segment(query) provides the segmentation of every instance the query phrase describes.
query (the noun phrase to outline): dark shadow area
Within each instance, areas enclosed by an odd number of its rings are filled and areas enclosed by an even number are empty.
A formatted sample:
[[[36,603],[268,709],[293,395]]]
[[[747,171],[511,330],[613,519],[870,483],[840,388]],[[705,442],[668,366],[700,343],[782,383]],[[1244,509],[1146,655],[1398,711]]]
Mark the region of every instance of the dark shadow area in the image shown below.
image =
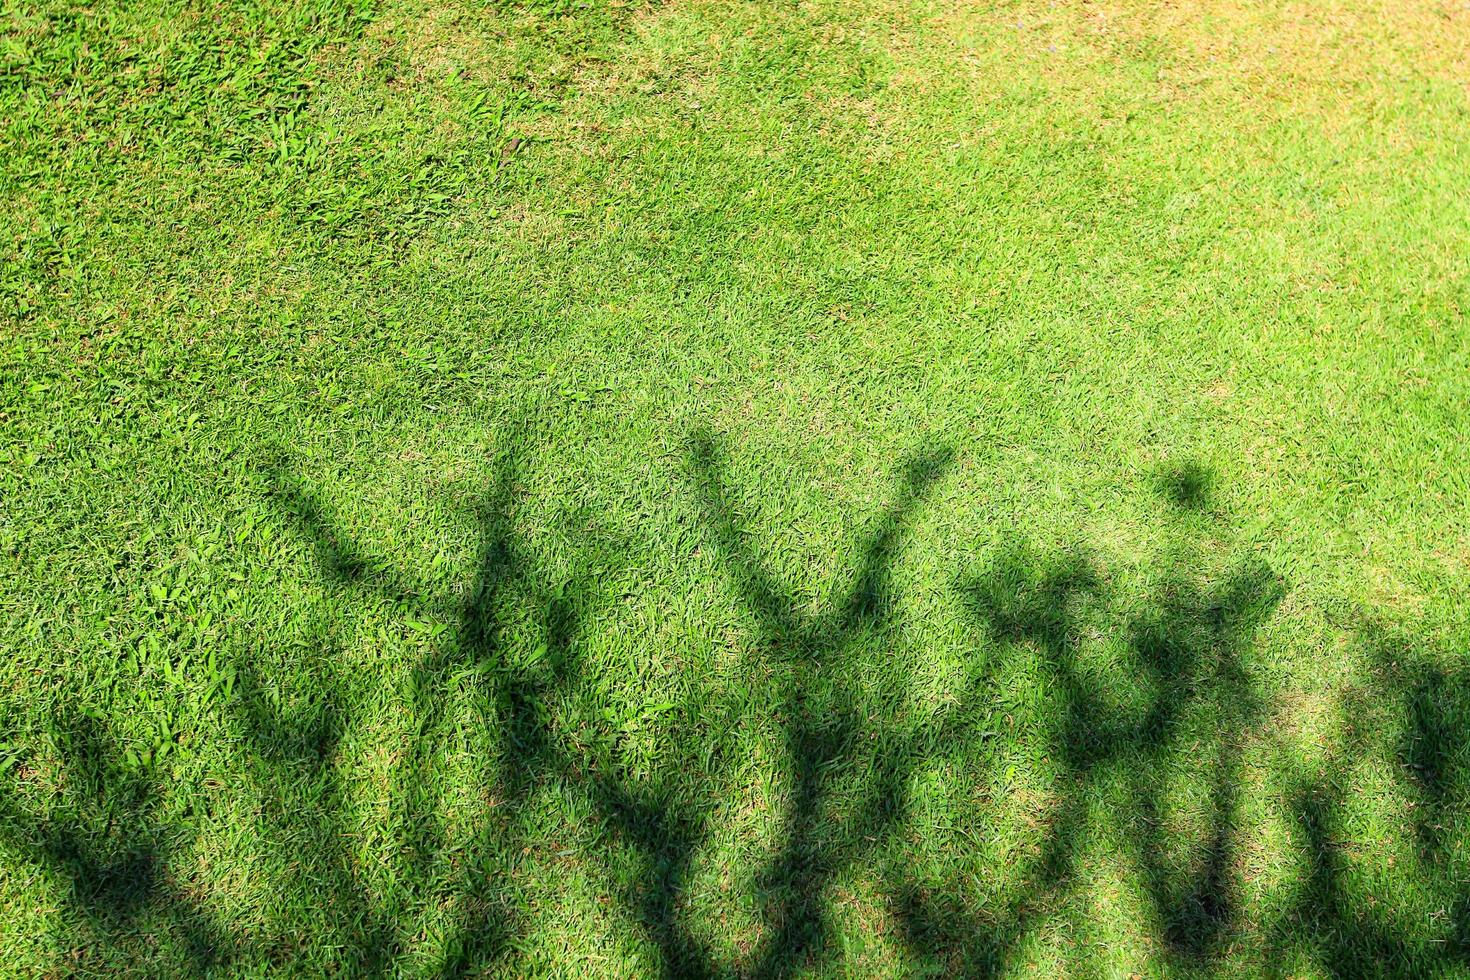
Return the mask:
[[[1243,661],[1256,630],[1268,619],[1285,593],[1282,585],[1264,564],[1250,562],[1232,569],[1220,583],[1203,588],[1190,581],[1168,583],[1158,611],[1132,627],[1132,645],[1153,689],[1161,692],[1137,732],[1134,747],[1134,796],[1145,827],[1140,856],[1144,881],[1163,925],[1164,937],[1172,953],[1197,961],[1215,951],[1234,925],[1237,804],[1241,782],[1241,744],[1247,732],[1263,722],[1264,704]],[[1207,826],[1189,858],[1170,864],[1151,768],[1167,764],[1167,756],[1194,756],[1195,776],[1208,785]],[[1191,713],[1206,719],[1210,736],[1202,753],[1180,739],[1178,720]]]
[[[361,976],[386,973],[397,953],[392,925],[384,909],[376,908],[361,880],[350,847],[347,798],[338,763],[339,744],[351,720],[343,714],[350,699],[335,673],[329,644],[290,677],[291,688],[286,691],[248,665],[242,666],[235,712],[246,744],[256,763],[249,770],[263,804],[258,815],[257,840],[272,847],[292,873],[289,906],[309,910],[310,919],[287,923],[263,944],[262,959],[276,966],[285,966],[299,953],[303,933],[341,952],[340,968]]]
[[[1348,733],[1317,772],[1296,774],[1290,785],[1289,806],[1297,845],[1305,858],[1306,872],[1296,889],[1289,912],[1272,929],[1273,955],[1282,962],[1304,955],[1322,964],[1333,976],[1416,978],[1463,976],[1470,972],[1470,803],[1470,681],[1461,656],[1440,651],[1419,639],[1368,620],[1353,626],[1372,663],[1371,691],[1349,690],[1340,704]],[[1412,815],[1409,827],[1396,828],[1414,842],[1414,861],[1396,869],[1407,885],[1405,903],[1381,903],[1375,894],[1380,886],[1364,873],[1360,856],[1366,846],[1349,820],[1353,802],[1343,789],[1352,768],[1366,760],[1387,762]]]
[[[1330,781],[1298,786],[1290,799],[1298,845],[1307,860],[1306,874],[1287,924],[1280,929],[1277,941],[1284,949],[1309,949],[1312,955],[1333,977],[1406,977],[1438,975],[1441,964],[1430,965],[1432,955],[1428,947],[1412,951],[1393,927],[1355,900],[1347,883],[1350,862],[1346,841],[1340,838],[1339,814],[1344,805],[1343,795]]]
[[[969,613],[995,645],[1038,656],[1051,693],[1052,727],[1048,755],[1068,791],[1051,816],[1046,842],[1027,877],[1031,883],[1003,914],[966,918],[959,896],[920,897],[910,885],[899,886],[898,913],[915,956],[946,948],[942,963],[958,975],[992,975],[1007,966],[1006,950],[1027,927],[1030,909],[1056,901],[1075,885],[1074,855],[1083,840],[1104,831],[1088,825],[1087,805],[1103,805],[1134,851],[1129,857],[1152,903],[1163,948],[1182,963],[1202,963],[1230,936],[1236,905],[1234,872],[1236,807],[1241,775],[1240,745],[1245,732],[1261,720],[1263,704],[1243,663],[1254,633],[1272,613],[1285,590],[1266,566],[1250,560],[1229,569],[1218,581],[1202,581],[1187,550],[1155,572],[1154,592],[1126,622],[1127,672],[1121,691],[1143,693],[1143,702],[1120,702],[1117,676],[1107,683],[1088,663],[1087,635],[1113,631],[1105,612],[1112,589],[1085,549],[1064,549],[1049,555],[1014,545],[993,561],[988,571],[960,586]],[[1196,839],[1182,842],[1167,830],[1164,807],[1172,783],[1182,779],[1208,787],[1204,826]],[[1203,507],[1212,478],[1198,466],[1182,466],[1160,485],[1160,492],[1172,506]]]
[[[541,777],[561,763],[551,732],[550,696],[576,677],[571,642],[577,627],[583,582],[549,581],[516,538],[514,526],[518,456],[508,449],[496,459],[493,483],[470,507],[479,535],[472,583],[461,601],[446,610],[421,597],[425,591],[386,561],[371,557],[330,522],[325,509],[293,481],[278,480],[283,504],[314,549],[324,572],[343,589],[367,590],[419,621],[451,620],[406,679],[407,741],[393,772],[391,819],[400,888],[391,900],[373,902],[360,884],[345,843],[352,838],[343,818],[348,808],[332,756],[342,729],[353,721],[340,717],[336,706],[352,702],[332,674],[334,658],[324,653],[308,673],[316,706],[289,716],[259,708],[259,684],[246,684],[241,716],[267,772],[295,771],[284,779],[270,779],[282,813],[312,813],[312,838],[288,837],[304,888],[324,892],[306,906],[326,908],[340,948],[351,951],[348,969],[364,975],[390,974],[405,951],[402,938],[426,908],[449,906],[455,911],[440,975],[455,976],[477,971],[502,960],[515,930],[510,905],[494,892],[517,845],[515,829],[487,814],[473,841],[454,841],[445,823],[444,788],[439,783],[440,751],[454,724],[448,714],[457,696],[474,707],[482,752],[500,761],[494,789],[502,808],[519,807]],[[533,665],[517,665],[506,661],[500,632],[513,603],[536,610],[544,655]],[[506,444],[525,434],[516,429]]]
[[[1165,464],[1158,469],[1154,477],[1156,489],[1171,504],[1184,510],[1207,511],[1213,506],[1212,497],[1215,484],[1214,474],[1209,468],[1195,461],[1184,461]]]
[[[1088,883],[1078,856],[1106,847],[1147,901],[1147,931],[1171,972],[1227,975],[1227,953],[1249,925],[1266,933],[1268,965],[1283,976],[1309,963],[1334,976],[1447,976],[1470,969],[1470,876],[1463,843],[1470,831],[1470,675],[1450,657],[1431,657],[1414,638],[1358,625],[1375,669],[1371,701],[1341,705],[1357,724],[1322,772],[1284,771],[1282,804],[1303,869],[1284,915],[1272,923],[1245,923],[1242,869],[1248,746],[1269,724],[1271,703],[1255,674],[1258,637],[1287,592],[1279,576],[1253,556],[1209,556],[1199,542],[1217,484],[1211,471],[1188,462],[1163,471],[1156,484],[1167,545],[1126,588],[1106,557],[1083,545],[1004,543],[953,589],[977,653],[937,714],[907,723],[879,718],[855,676],[882,667],[901,624],[896,573],[919,515],[952,464],[949,452],[917,452],[897,466],[886,506],[857,525],[844,567],[815,603],[784,581],[749,528],[725,449],[707,432],[689,439],[685,486],[703,541],[754,629],[739,654],[741,670],[760,678],[756,708],[776,723],[781,773],[789,783],[770,856],[749,872],[760,938],[740,955],[716,954],[682,901],[716,804],[688,773],[715,776],[730,765],[711,719],[741,716],[715,681],[692,681],[701,712],[671,715],[653,775],[629,775],[606,746],[584,740],[571,722],[596,679],[583,660],[585,634],[631,546],[578,513],[569,560],[552,567],[521,531],[522,454],[535,440],[519,427],[507,435],[488,486],[468,508],[478,541],[465,591],[446,599],[342,531],[331,509],[283,465],[270,469],[271,500],[311,550],[338,610],[364,600],[437,628],[392,692],[402,734],[385,786],[390,868],[364,868],[353,735],[382,720],[364,716],[362,686],[384,680],[355,675],[330,620],[305,645],[279,650],[264,636],[259,658],[240,664],[227,715],[257,807],[251,832],[283,874],[265,936],[215,922],[181,877],[188,835],[159,809],[160,786],[122,760],[103,723],[82,714],[56,721],[61,790],[44,801],[15,788],[0,797],[0,839],[11,852],[69,882],[70,967],[98,972],[135,970],[160,937],[188,951],[187,973],[312,970],[349,976],[513,974],[529,924],[520,917],[517,873],[547,838],[520,819],[550,787],[586,806],[620,919],[640,929],[664,977],[779,976],[847,968],[831,913],[837,883],[851,870],[873,875],[907,965],[915,974],[984,977],[1016,971],[1025,942]],[[1008,868],[983,869],[1015,884],[982,909],[973,900],[973,878],[926,879],[909,859],[914,777],[951,759],[974,760],[1005,667],[1026,663],[1045,694],[1031,723],[1054,786],[1029,848]],[[1383,757],[1411,814],[1416,866],[1401,870],[1434,923],[1365,902],[1372,889],[1349,858],[1348,800],[1333,769]],[[484,761],[487,802],[457,826],[441,769],[452,744]],[[894,657],[881,703],[900,704],[915,681]],[[436,912],[435,963],[424,964],[425,922]],[[977,836],[999,817],[983,804],[971,811]]]
[[[616,538],[587,531],[594,556],[568,578],[549,575],[518,535],[515,524],[519,451],[508,449],[498,455],[493,484],[470,508],[479,532],[474,579],[462,602],[448,611],[452,623],[407,678],[411,736],[394,785],[400,876],[409,894],[386,909],[364,902],[349,864],[332,844],[312,851],[311,881],[333,883],[335,910],[343,917],[344,945],[361,951],[352,968],[365,973],[387,972],[404,951],[391,937],[432,903],[453,905],[456,920],[440,975],[474,974],[510,956],[517,928],[511,902],[496,893],[522,852],[537,842],[523,839],[512,824],[488,814],[473,841],[453,843],[443,821],[442,794],[435,771],[452,701],[451,680],[467,681],[485,755],[499,760],[493,785],[497,813],[515,813],[545,782],[555,781],[577,787],[594,806],[604,826],[643,856],[647,882],[624,898],[662,951],[666,974],[683,976],[714,972],[706,954],[677,920],[673,907],[700,833],[699,822],[654,788],[629,786],[567,748],[556,729],[555,699],[577,687],[580,667],[575,641],[580,623],[594,601],[593,582],[625,548]],[[325,509],[297,487],[286,499],[323,566],[343,587],[369,588],[425,620],[445,611],[408,599],[420,592],[381,561],[370,559],[324,518]],[[539,642],[532,662],[511,662],[501,633],[517,609],[532,611]],[[318,717],[274,722],[257,744],[318,745]],[[327,774],[312,796],[327,809],[318,823],[328,842],[347,838],[330,813],[341,811],[335,775]],[[515,431],[507,446],[526,443],[525,432]]]
[[[887,745],[856,820],[840,833],[820,820],[830,772],[843,762],[855,760],[858,748],[880,733],[866,730],[854,709],[814,708],[812,690],[850,669],[851,648],[862,638],[887,628],[893,608],[891,574],[917,509],[952,461],[948,451],[914,455],[904,464],[894,498],[856,547],[855,571],[849,583],[836,585],[819,613],[799,615],[797,597],[784,588],[748,544],[726,484],[726,463],[712,436],[701,432],[691,442],[692,479],[697,502],[715,548],[733,585],[761,629],[757,645],[765,656],[784,668],[777,710],[785,732],[784,749],[793,769],[794,790],[777,858],[757,877],[769,937],[740,972],[757,977],[783,976],[821,963],[831,952],[824,908],[827,889],[835,874],[855,860],[905,813],[901,791],[907,768],[920,758],[908,745]]]
[[[212,920],[170,869],[170,857],[189,843],[184,832],[168,827],[158,813],[158,790],[145,775],[127,765],[104,722],[90,715],[62,712],[53,723],[52,738],[61,768],[58,795],[42,810],[26,806],[19,791],[0,797],[0,843],[69,884],[64,920],[74,930],[63,956],[72,971],[105,972],[129,971],[148,961],[151,929],[166,931],[187,958],[181,967],[197,974],[229,963],[230,951]]]

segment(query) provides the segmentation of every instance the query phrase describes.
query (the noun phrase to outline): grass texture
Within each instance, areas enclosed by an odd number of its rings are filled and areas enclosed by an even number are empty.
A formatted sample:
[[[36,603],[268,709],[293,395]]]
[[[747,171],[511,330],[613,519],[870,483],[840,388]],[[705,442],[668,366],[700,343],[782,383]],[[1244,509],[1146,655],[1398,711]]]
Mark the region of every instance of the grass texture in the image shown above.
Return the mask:
[[[1461,0],[1325,0],[1312,4],[874,0],[531,1],[0,0],[0,973],[16,976],[1461,976],[1470,971],[1470,235],[1470,8]]]

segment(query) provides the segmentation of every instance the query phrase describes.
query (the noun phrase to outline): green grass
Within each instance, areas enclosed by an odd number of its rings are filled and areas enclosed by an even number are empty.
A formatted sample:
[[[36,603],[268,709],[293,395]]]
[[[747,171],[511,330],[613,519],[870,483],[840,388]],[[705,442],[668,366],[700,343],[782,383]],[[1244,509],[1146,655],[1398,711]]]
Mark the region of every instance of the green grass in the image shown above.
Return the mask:
[[[1470,972],[1470,196],[1464,5],[1342,0],[1308,8],[928,4],[906,0],[522,4],[23,0],[0,10],[0,971],[9,975],[1453,976]]]

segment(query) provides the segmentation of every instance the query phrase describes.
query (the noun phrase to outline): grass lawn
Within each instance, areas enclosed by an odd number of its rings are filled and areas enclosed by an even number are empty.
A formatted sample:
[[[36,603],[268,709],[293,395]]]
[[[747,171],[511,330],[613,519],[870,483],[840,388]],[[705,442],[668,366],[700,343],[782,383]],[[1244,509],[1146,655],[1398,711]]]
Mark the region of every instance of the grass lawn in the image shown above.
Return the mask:
[[[929,0],[483,0],[6,0],[0,7],[0,974],[192,976],[1470,976],[1470,7],[1462,0],[949,3]]]

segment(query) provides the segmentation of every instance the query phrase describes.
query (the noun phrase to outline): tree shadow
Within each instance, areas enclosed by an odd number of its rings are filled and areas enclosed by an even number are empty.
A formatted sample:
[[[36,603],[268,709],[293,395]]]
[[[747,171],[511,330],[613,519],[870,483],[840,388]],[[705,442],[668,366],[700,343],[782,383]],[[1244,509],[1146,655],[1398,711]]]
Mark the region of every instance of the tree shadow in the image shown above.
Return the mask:
[[[1051,685],[1049,751],[1063,793],[1053,810],[1039,855],[1024,876],[1029,883],[1003,912],[982,919],[962,913],[964,904],[956,895],[922,898],[911,883],[898,883],[899,912],[911,951],[920,956],[943,947],[947,969],[962,975],[992,975],[1006,968],[1010,950],[1029,927],[1036,909],[1053,904],[1075,884],[1074,855],[1083,836],[1096,837],[1102,828],[1088,827],[1087,805],[1091,800],[1108,800],[1107,809],[1149,899],[1167,955],[1183,963],[1204,964],[1232,929],[1236,904],[1233,871],[1243,733],[1261,719],[1263,705],[1245,663],[1254,633],[1268,619],[1285,592],[1278,578],[1259,561],[1240,562],[1214,581],[1203,578],[1189,549],[1178,545],[1154,574],[1154,593],[1119,626],[1107,617],[1110,583],[1086,549],[1071,548],[1048,554],[1011,544],[984,573],[961,584],[966,609],[990,640],[1013,656],[1036,656]],[[1203,829],[1180,848],[1180,831],[1170,831],[1163,806],[1179,779],[1207,787]],[[1212,478],[1201,468],[1187,464],[1159,483],[1160,494],[1175,508],[1205,508]],[[1107,679],[1089,663],[1088,634],[1120,633],[1125,640],[1127,677]],[[1142,697],[1119,700],[1117,686]]]
[[[875,846],[883,833],[903,818],[905,777],[921,757],[911,749],[920,734],[870,731],[852,706],[815,705],[814,690],[844,675],[861,640],[887,629],[894,609],[892,574],[916,512],[950,465],[952,454],[946,450],[915,454],[904,463],[893,499],[857,545],[854,574],[847,583],[836,583],[818,613],[799,614],[797,597],[782,585],[748,544],[726,478],[727,465],[713,436],[701,431],[690,442],[691,473],[697,505],[729,579],[760,628],[754,646],[762,658],[780,668],[775,712],[783,721],[783,749],[791,764],[793,791],[776,856],[756,878],[767,935],[740,972],[757,977],[779,976],[817,965],[829,952],[829,927],[824,910],[827,888],[836,874]],[[831,790],[828,774],[842,763],[857,761],[863,734],[886,739],[853,820],[840,830],[822,820],[822,810]],[[948,733],[948,723],[940,721],[941,741]]]
[[[1235,892],[1236,813],[1241,781],[1241,745],[1246,733],[1262,721],[1264,704],[1244,662],[1255,632],[1267,620],[1284,595],[1283,586],[1267,566],[1252,560],[1231,569],[1222,582],[1203,588],[1190,581],[1171,584],[1158,611],[1133,627],[1132,645],[1159,696],[1137,733],[1140,746],[1131,764],[1135,799],[1146,828],[1140,855],[1145,884],[1163,925],[1164,937],[1171,953],[1196,962],[1215,951],[1232,926],[1238,901]],[[1168,842],[1158,812],[1159,785],[1148,775],[1153,766],[1166,764],[1166,756],[1190,751],[1175,731],[1177,722],[1190,712],[1202,715],[1215,730],[1209,746],[1198,758],[1198,777],[1208,785],[1207,827],[1192,857],[1170,868],[1162,858]]]
[[[1195,460],[1183,460],[1163,464],[1155,472],[1153,478],[1155,489],[1167,502],[1184,511],[1208,512],[1213,508],[1213,498],[1216,480],[1213,470]]]
[[[1427,977],[1461,976],[1470,970],[1470,876],[1464,841],[1470,838],[1470,680],[1461,657],[1436,650],[1424,639],[1361,617],[1354,628],[1370,659],[1371,693],[1349,689],[1339,706],[1348,732],[1330,751],[1319,772],[1290,772],[1286,777],[1291,825],[1305,868],[1287,912],[1271,928],[1273,958],[1283,963],[1304,953],[1337,977]],[[1361,832],[1350,821],[1353,803],[1344,784],[1353,766],[1389,766],[1393,781],[1412,815],[1403,831],[1413,844],[1412,859],[1395,867],[1406,908],[1373,899],[1378,888],[1351,857],[1362,846],[1353,839]],[[1409,907],[1428,913],[1422,920],[1408,913]]]
[[[403,887],[432,883],[412,899],[375,909],[361,899],[349,862],[328,847],[315,856],[316,880],[335,880],[338,908],[355,910],[348,918],[377,924],[355,940],[364,947],[356,968],[373,972],[388,969],[407,951],[389,941],[390,923],[403,923],[432,901],[451,903],[458,912],[438,972],[449,977],[481,970],[510,956],[517,925],[507,903],[491,892],[509,869],[504,856],[529,847],[511,824],[486,816],[474,838],[453,848],[443,821],[436,755],[455,683],[468,689],[477,712],[481,751],[499,760],[492,786],[500,812],[518,811],[544,783],[554,782],[580,792],[592,803],[604,826],[642,855],[647,884],[624,895],[661,952],[667,975],[714,973],[707,953],[677,918],[675,910],[682,880],[701,833],[699,821],[654,789],[637,788],[594,765],[564,744],[558,734],[553,699],[576,689],[581,666],[575,643],[599,571],[588,562],[564,578],[545,570],[514,528],[519,454],[528,441],[517,428],[497,457],[492,485],[471,508],[479,537],[474,577],[464,599],[450,611],[451,624],[411,670],[408,680],[411,742],[396,771],[393,798],[401,803],[396,823]],[[415,597],[422,591],[361,548],[325,517],[326,509],[292,481],[286,509],[298,520],[324,571],[344,588],[368,588],[406,607],[408,614],[431,620],[436,609]],[[514,608],[532,610],[538,637],[528,660],[510,661],[504,631]],[[260,745],[313,743],[311,724],[275,717],[253,741]],[[598,557],[617,556],[626,546],[614,537],[589,533]],[[340,787],[329,779],[318,796],[329,810],[341,810]]]
[[[187,835],[168,825],[158,811],[158,791],[145,772],[127,764],[103,719],[89,714],[64,711],[53,721],[52,734],[61,765],[58,793],[44,809],[26,806],[17,790],[0,799],[0,842],[69,884],[65,919],[75,927],[72,949],[64,955],[71,969],[87,972],[144,969],[153,959],[153,947],[161,932],[171,936],[185,957],[180,967],[198,974],[230,962],[232,946],[170,867],[170,859],[187,845]]]
[[[453,703],[467,701],[474,707],[480,751],[499,761],[493,788],[501,807],[512,811],[528,798],[540,773],[560,761],[550,731],[549,697],[574,679],[577,665],[571,649],[579,618],[578,603],[585,581],[557,581],[542,573],[515,534],[516,479],[523,431],[514,427],[496,458],[491,487],[470,506],[478,537],[473,578],[464,598],[445,611],[415,580],[354,542],[296,480],[276,474],[277,496],[315,552],[321,569],[340,589],[369,590],[418,623],[450,619],[406,677],[407,743],[391,775],[392,824],[398,893],[374,905],[358,883],[352,860],[339,843],[348,837],[341,820],[349,801],[329,757],[342,728],[354,720],[318,712],[295,717],[258,709],[257,684],[246,684],[241,715],[264,762],[309,770],[317,776],[307,795],[321,833],[319,843],[296,861],[304,880],[327,884],[346,947],[358,950],[351,968],[365,973],[390,973],[407,950],[401,938],[418,915],[435,903],[455,910],[438,973],[453,977],[494,963],[508,955],[515,924],[507,903],[495,901],[489,883],[503,878],[514,830],[487,812],[471,841],[455,841],[445,822],[439,758]],[[508,604],[521,603],[538,612],[539,657],[528,665],[508,662],[502,635]],[[338,691],[329,654],[318,659],[312,687],[318,692]],[[281,758],[282,746],[310,746],[304,757]],[[343,705],[352,700],[342,691],[332,700]],[[287,778],[286,784],[300,789],[305,780]]]
[[[329,507],[282,463],[272,468],[272,498],[308,547],[338,598],[376,597],[397,617],[436,626],[401,679],[404,741],[387,774],[391,888],[377,887],[358,854],[360,788],[350,775],[353,735],[367,726],[360,686],[329,622],[311,640],[292,673],[241,662],[230,714],[244,769],[261,796],[255,833],[280,869],[286,915],[256,952],[271,969],[298,968],[305,947],[337,950],[325,967],[353,976],[516,970],[517,943],[529,927],[514,909],[516,863],[542,840],[518,820],[549,787],[585,803],[608,848],[599,858],[666,977],[782,976],[834,966],[833,886],[851,869],[872,870],[897,930],[905,970],[982,977],[1012,970],[1028,938],[1085,882],[1077,858],[1088,847],[1110,846],[1144,898],[1164,967],[1191,974],[1230,973],[1226,951],[1242,930],[1241,815],[1247,739],[1267,722],[1269,703],[1254,675],[1257,638],[1286,593],[1280,578],[1257,558],[1207,559],[1197,540],[1218,519],[1213,473],[1189,462],[1159,472],[1167,544],[1137,589],[1120,589],[1105,560],[1089,548],[1008,544],[954,588],[965,623],[985,645],[940,712],[917,722],[874,721],[853,678],[873,658],[890,657],[883,698],[905,698],[913,681],[888,652],[901,626],[896,572],[919,514],[952,463],[948,451],[917,452],[897,467],[890,499],[853,538],[844,572],[810,605],[771,567],[744,521],[723,446],[705,431],[688,439],[687,490],[724,578],[755,627],[740,666],[765,680],[758,699],[776,722],[789,793],[769,858],[750,874],[761,930],[754,948],[729,958],[716,955],[683,908],[692,866],[708,838],[711,803],[677,784],[718,738],[691,721],[670,721],[655,778],[633,778],[567,725],[597,679],[583,661],[585,628],[629,543],[583,520],[566,571],[555,571],[521,531],[522,459],[534,440],[514,426],[495,456],[488,488],[467,507],[477,540],[467,590],[448,599],[348,535]],[[1418,864],[1405,872],[1444,914],[1427,933],[1386,912],[1369,913],[1340,841],[1350,801],[1332,777],[1287,771],[1285,809],[1304,868],[1284,915],[1268,927],[1268,961],[1281,974],[1301,954],[1336,976],[1442,976],[1470,969],[1470,893],[1461,843],[1470,829],[1470,673],[1389,630],[1360,625],[1375,666],[1375,711],[1387,712],[1385,754],[1409,808]],[[66,776],[58,798],[42,807],[15,791],[0,800],[0,840],[69,884],[79,968],[124,969],[150,962],[149,937],[166,930],[195,975],[239,963],[246,939],[215,923],[177,876],[187,834],[169,825],[146,773],[125,764],[102,721],[65,714],[55,724]],[[1046,679],[1040,733],[1056,788],[1030,855],[992,873],[1015,883],[998,903],[978,909],[960,878],[926,882],[904,859],[914,776],[976,747],[976,711],[1002,667],[1025,659]],[[486,765],[485,803],[465,828],[451,823],[443,766],[450,737],[465,734]],[[692,682],[705,713],[739,713],[712,682]],[[633,860],[632,881],[614,874],[614,845]],[[1338,748],[1336,761],[1372,754],[1363,739]],[[434,950],[426,950],[423,924],[442,912]],[[1343,704],[1343,714],[1371,716],[1370,706]],[[1184,818],[1176,802],[1187,792],[1197,802]]]
[[[339,755],[341,740],[353,721],[345,712],[353,700],[334,670],[333,646],[325,641],[299,673],[291,675],[291,691],[283,690],[276,677],[262,677],[252,665],[241,665],[234,711],[252,762],[248,769],[262,798],[256,830],[257,841],[274,848],[291,877],[273,884],[290,895],[289,909],[299,909],[300,921],[277,924],[277,934],[265,947],[266,960],[283,967],[299,949],[299,935],[308,933],[323,947],[340,951],[343,958],[332,965],[356,975],[381,975],[388,970],[397,952],[393,924],[387,911],[374,904],[351,851],[350,795],[342,776]]]

